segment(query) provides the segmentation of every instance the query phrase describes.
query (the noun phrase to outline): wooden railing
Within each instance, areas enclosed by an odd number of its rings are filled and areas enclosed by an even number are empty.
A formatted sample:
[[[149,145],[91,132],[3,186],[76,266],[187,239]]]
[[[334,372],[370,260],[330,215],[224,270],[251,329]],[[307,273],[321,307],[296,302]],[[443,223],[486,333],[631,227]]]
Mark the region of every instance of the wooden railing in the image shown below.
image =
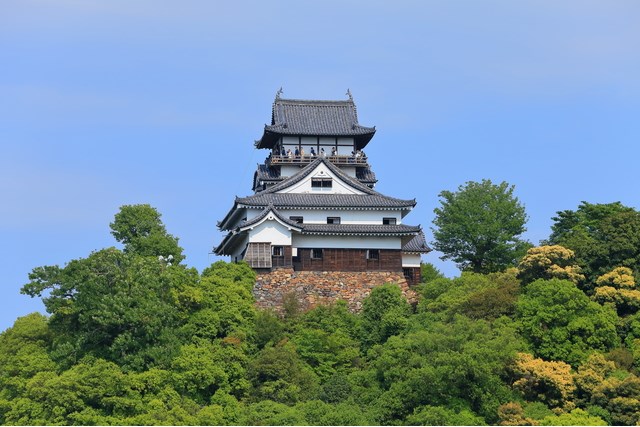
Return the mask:
[[[272,165],[297,165],[308,164],[315,160],[318,156],[312,156],[308,155],[302,156],[290,156],[272,155],[266,160]],[[337,155],[331,156],[329,155],[324,157],[336,165],[356,165],[367,166],[367,158],[362,156],[344,155]]]

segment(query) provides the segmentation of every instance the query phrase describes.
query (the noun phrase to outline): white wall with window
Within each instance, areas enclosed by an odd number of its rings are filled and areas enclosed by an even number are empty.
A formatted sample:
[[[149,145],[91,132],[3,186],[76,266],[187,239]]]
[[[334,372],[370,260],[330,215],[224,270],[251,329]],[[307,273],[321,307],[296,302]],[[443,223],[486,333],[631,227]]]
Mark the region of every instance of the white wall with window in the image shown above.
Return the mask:
[[[328,248],[337,249],[341,248],[358,249],[401,249],[402,244],[400,237],[376,237],[354,236],[330,236],[302,235],[294,234],[292,240],[292,246],[296,248]]]
[[[289,218],[293,216],[303,216],[305,224],[325,224],[327,217],[341,217],[341,224],[358,224],[383,225],[383,218],[394,218],[397,225],[402,223],[400,211],[382,210],[365,210],[361,211],[351,210],[323,209],[296,210],[290,209],[280,209],[279,211],[285,218]]]

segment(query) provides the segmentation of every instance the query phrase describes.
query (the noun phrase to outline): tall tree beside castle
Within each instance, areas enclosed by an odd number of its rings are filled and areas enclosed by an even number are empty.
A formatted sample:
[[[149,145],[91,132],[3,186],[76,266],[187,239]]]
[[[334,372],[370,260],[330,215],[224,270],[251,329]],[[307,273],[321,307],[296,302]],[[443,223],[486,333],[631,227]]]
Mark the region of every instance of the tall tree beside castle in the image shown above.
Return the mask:
[[[405,224],[403,219],[416,205],[416,200],[404,200],[383,195],[373,189],[377,181],[364,151],[375,133],[375,128],[359,125],[354,99],[330,101],[282,99],[279,92],[273,104],[271,125],[266,125],[262,136],[255,144],[256,149],[270,150],[266,161],[259,165],[254,175],[252,195],[236,198],[232,207],[217,226],[228,234],[214,250],[216,254],[230,256],[232,261],[245,260],[259,275],[255,292],[258,303],[267,306],[280,304],[287,294],[297,292],[305,305],[345,298],[355,309],[373,287],[390,281],[399,282],[407,297],[410,285],[420,281],[421,254],[429,252],[421,227]]]

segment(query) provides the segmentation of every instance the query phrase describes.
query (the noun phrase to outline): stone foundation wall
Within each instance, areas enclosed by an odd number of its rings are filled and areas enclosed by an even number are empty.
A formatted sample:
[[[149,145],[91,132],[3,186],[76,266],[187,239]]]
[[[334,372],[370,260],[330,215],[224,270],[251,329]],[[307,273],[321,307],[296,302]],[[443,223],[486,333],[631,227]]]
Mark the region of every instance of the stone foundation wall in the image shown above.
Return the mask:
[[[321,304],[327,304],[340,300],[345,300],[352,311],[357,312],[361,310],[363,301],[369,294],[374,287],[387,283],[394,283],[399,285],[405,298],[411,303],[416,303],[417,295],[408,285],[403,273],[374,271],[370,272],[346,272],[326,271],[322,272],[310,271],[297,271],[282,268],[269,272],[259,273],[253,291],[257,306],[264,308],[271,308],[281,312],[283,304],[283,297],[295,294],[302,310],[307,310]]]

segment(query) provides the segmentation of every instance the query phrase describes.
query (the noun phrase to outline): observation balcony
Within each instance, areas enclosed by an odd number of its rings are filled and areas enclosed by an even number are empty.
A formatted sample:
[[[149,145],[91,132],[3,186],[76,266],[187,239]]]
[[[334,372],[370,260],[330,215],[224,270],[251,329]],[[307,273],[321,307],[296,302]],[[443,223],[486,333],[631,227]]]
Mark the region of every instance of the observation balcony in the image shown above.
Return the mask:
[[[304,155],[306,156],[292,156],[272,155],[267,158],[267,164],[271,166],[294,165],[306,165],[314,161],[319,156]],[[353,166],[368,167],[367,157],[361,155],[357,156],[351,155],[326,155],[324,157],[335,165],[346,166]]]

